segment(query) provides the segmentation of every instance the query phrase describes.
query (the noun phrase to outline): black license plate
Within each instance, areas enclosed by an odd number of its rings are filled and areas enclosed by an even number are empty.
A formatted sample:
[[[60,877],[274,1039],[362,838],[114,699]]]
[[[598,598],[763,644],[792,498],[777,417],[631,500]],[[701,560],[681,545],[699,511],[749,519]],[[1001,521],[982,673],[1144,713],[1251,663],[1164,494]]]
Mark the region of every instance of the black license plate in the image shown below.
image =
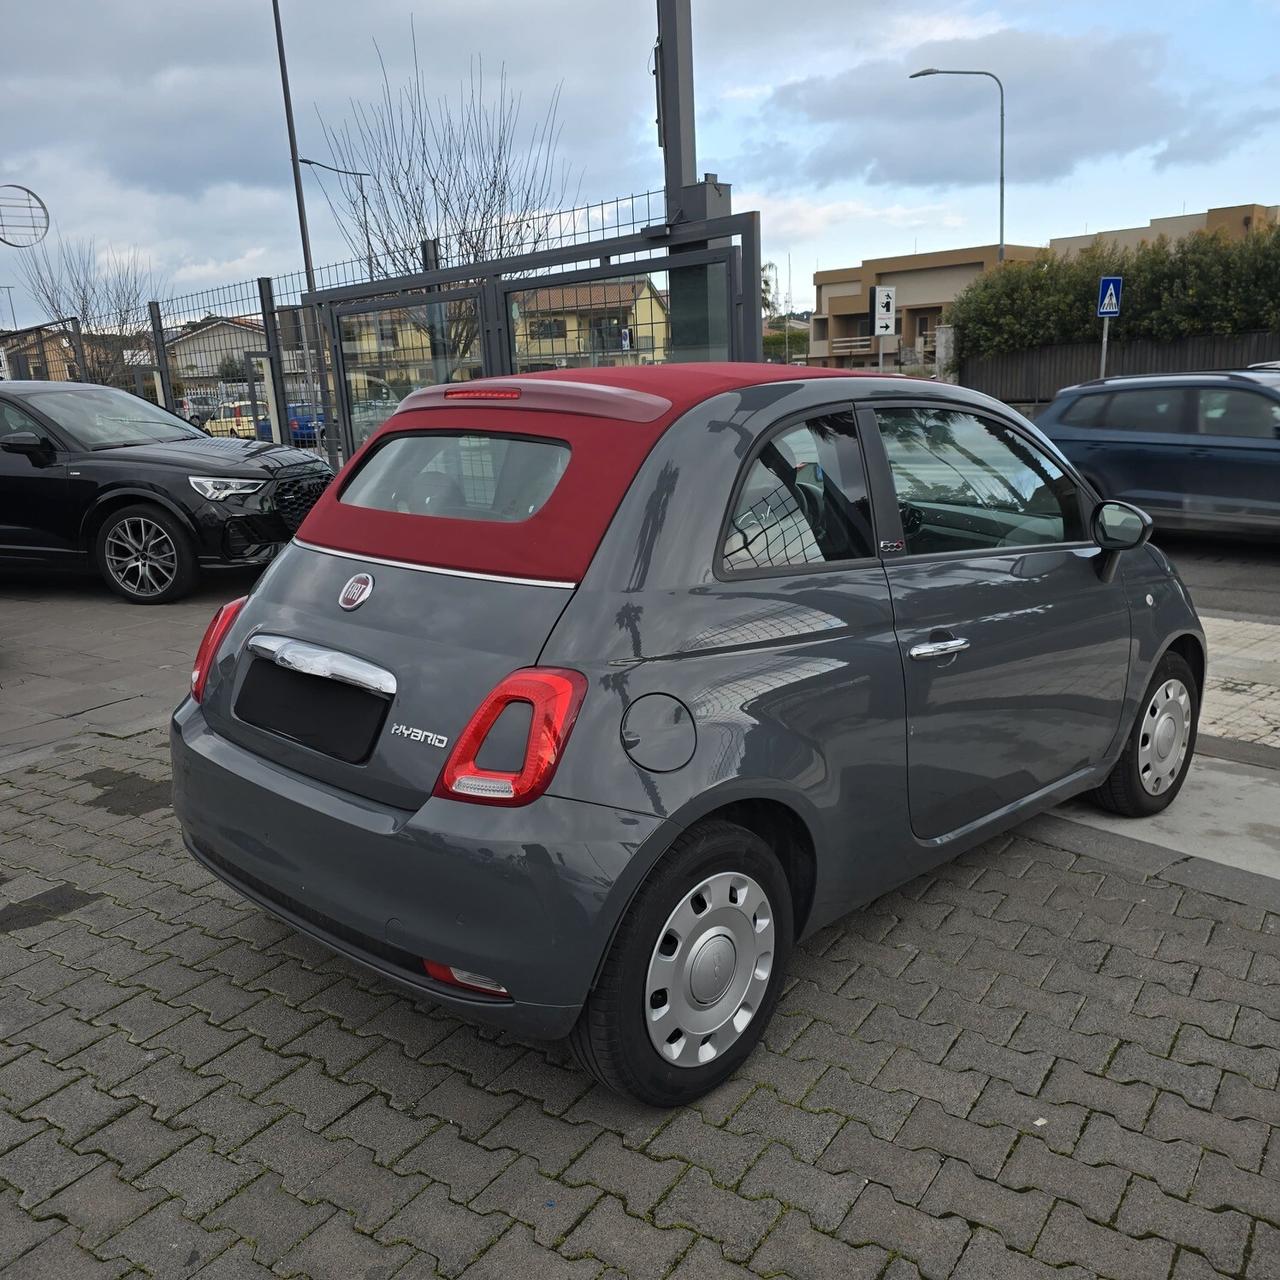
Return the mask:
[[[268,660],[254,659],[247,672],[235,704],[235,713],[240,720],[347,763],[364,763],[371,754],[390,705],[389,699],[345,683],[283,668]]]

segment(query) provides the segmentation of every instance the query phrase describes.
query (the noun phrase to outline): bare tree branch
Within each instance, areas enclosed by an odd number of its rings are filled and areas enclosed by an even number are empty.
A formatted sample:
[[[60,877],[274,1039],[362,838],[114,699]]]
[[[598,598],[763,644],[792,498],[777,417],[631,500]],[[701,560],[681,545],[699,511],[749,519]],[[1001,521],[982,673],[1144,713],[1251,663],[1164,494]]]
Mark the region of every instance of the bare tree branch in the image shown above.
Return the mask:
[[[83,380],[127,387],[127,351],[150,350],[152,340],[146,302],[161,295],[165,284],[135,248],[122,253],[110,248],[99,250],[93,238],[65,238],[58,234],[52,253],[47,240],[21,257],[19,269],[28,290],[49,320],[77,317],[83,329],[85,368],[79,372]]]

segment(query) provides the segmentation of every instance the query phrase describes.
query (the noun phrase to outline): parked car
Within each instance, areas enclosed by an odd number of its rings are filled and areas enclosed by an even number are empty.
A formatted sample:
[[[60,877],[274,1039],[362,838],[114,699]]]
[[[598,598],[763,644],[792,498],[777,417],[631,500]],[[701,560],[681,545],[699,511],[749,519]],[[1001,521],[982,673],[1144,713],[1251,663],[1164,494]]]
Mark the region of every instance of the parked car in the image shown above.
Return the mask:
[[[134,603],[155,604],[175,600],[193,588],[202,567],[265,563],[292,535],[332,476],[327,464],[313,455],[289,447],[211,438],[171,413],[129,393],[96,385],[17,381],[0,384],[0,564],[95,569],[111,589]]]
[[[218,402],[212,397],[200,394],[194,394],[176,398],[175,405],[176,413],[198,429],[214,414]]]
[[[1064,388],[1036,421],[1101,494],[1139,504],[1151,514],[1161,529],[1274,538],[1280,531],[1280,370],[1253,369],[1243,372],[1115,377]]]
[[[202,425],[205,432],[213,436],[227,436],[250,440],[262,438],[261,431],[266,428],[266,439],[270,438],[269,424],[262,407],[258,406],[259,418],[254,417],[254,402],[245,400],[221,403]]]
[[[291,444],[301,447],[313,447],[326,441],[326,420],[320,407],[302,403],[289,403],[286,407]],[[272,438],[271,422],[268,416],[258,420],[257,429],[258,438],[268,440]]]
[[[176,813],[193,856],[245,896],[408,991],[524,1035],[568,1038],[581,1063],[607,1085],[659,1106],[687,1102],[726,1078],[751,1052],[778,1000],[794,939],[1041,810],[1085,791],[1121,815],[1157,814],[1178,794],[1192,756],[1205,663],[1204,636],[1187,593],[1135,507],[1099,500],[1041,432],[994,399],[941,383],[764,365],[710,364],[577,370],[437,386],[411,394],[320,499],[252,596],[223,606],[206,632],[171,733]]]

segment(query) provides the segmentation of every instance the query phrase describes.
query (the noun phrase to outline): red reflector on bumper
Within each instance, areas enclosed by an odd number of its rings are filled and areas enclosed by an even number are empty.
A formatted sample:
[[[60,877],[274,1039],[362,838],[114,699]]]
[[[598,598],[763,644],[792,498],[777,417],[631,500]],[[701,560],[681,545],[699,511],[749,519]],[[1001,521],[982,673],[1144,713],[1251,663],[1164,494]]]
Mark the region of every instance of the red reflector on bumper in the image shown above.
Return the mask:
[[[509,997],[507,989],[495,981],[487,977],[423,958],[423,967],[428,976],[449,986],[496,996]]]

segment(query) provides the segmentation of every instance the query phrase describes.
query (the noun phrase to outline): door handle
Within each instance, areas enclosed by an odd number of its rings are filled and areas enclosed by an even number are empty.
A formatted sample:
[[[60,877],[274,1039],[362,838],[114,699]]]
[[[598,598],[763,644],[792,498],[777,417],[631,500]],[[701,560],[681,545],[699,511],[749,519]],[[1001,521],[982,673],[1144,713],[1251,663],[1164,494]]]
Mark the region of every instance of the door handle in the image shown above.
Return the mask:
[[[909,651],[909,656],[915,660],[925,661],[958,653],[969,649],[969,640],[962,638],[951,638],[943,640],[925,642],[912,646]]]

